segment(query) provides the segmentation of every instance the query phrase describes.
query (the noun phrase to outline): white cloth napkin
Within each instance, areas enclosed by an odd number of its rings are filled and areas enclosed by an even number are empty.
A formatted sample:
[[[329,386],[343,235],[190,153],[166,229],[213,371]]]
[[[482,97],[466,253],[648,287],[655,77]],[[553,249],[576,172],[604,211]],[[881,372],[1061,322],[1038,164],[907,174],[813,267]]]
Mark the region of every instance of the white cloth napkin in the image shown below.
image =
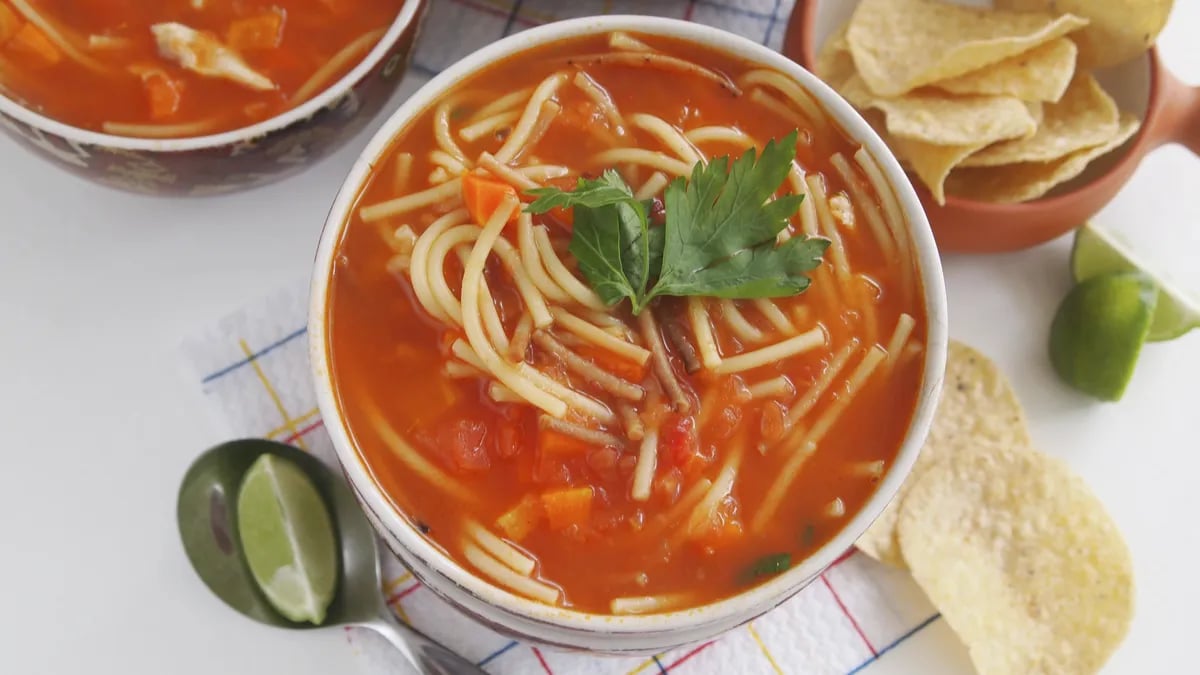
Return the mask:
[[[710,643],[670,651],[651,658],[603,658],[538,649],[515,642],[469,620],[414,581],[399,562],[386,552],[383,563],[384,591],[398,616],[494,673],[519,674],[535,673],[594,675],[681,673],[689,675],[742,675],[784,673],[811,675],[849,675],[876,663],[880,657],[937,620],[936,612],[904,572],[890,569],[852,551],[808,588],[769,614]],[[229,316],[184,343],[183,352],[216,417],[230,437],[264,437],[299,446],[334,465],[333,450],[318,413],[309,373],[306,326],[307,282],[302,281]],[[407,673],[399,657],[381,640],[363,630],[346,634],[367,673]],[[879,672],[928,673],[927,661],[897,654]]]
[[[603,658],[538,649],[511,641],[465,618],[413,580],[390,554],[384,554],[385,591],[396,614],[494,673],[575,674],[674,673],[724,675],[787,673],[846,675],[871,667],[872,673],[929,673],[936,654],[917,661],[912,654],[898,653],[881,662],[880,657],[931,624],[942,625],[930,604],[905,573],[880,566],[860,554],[850,553],[823,576],[790,601],[769,614],[710,643],[675,650],[649,658]],[[332,447],[321,423],[310,382],[305,334],[307,283],[303,281],[271,297],[252,304],[185,342],[184,352],[218,420],[230,437],[266,437],[302,447],[332,464]],[[779,49],[793,0],[484,0],[433,0],[404,87],[410,91],[446,66],[495,38],[555,19],[604,13],[644,13],[684,18],[721,27]],[[400,659],[381,639],[360,630],[346,634],[366,673],[407,672]]]

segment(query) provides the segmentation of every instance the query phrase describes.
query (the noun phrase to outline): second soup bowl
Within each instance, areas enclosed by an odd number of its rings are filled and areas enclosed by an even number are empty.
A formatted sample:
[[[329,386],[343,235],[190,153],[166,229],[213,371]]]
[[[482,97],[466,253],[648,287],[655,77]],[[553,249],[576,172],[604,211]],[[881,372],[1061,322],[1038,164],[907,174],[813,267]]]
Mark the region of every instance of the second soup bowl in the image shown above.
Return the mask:
[[[352,169],[333,205],[319,244],[311,290],[309,324],[311,364],[321,412],[348,481],[387,545],[424,585],[466,614],[503,633],[540,644],[599,653],[653,653],[707,639],[754,619],[796,594],[852,545],[900,488],[925,439],[940,394],[947,346],[946,294],[935,244],[920,203],[896,160],[869,125],[837,94],[795,63],[741,36],[683,21],[637,16],[588,17],[538,27],[483,47],[431,80],[390,117]],[[855,379],[873,372],[907,373],[893,391],[879,387],[854,414],[862,423],[843,425],[877,429],[887,461],[861,461],[878,447],[836,424],[826,438],[831,447],[862,449],[856,467],[868,473],[875,467],[872,483],[860,485],[858,496],[830,501],[822,521],[828,523],[807,545],[799,531],[789,540],[803,552],[780,563],[779,557],[767,561],[770,568],[750,568],[761,578],[736,586],[710,576],[708,585],[725,590],[695,594],[673,605],[671,599],[610,605],[608,597],[629,595],[628,579],[613,581],[621,570],[592,569],[591,577],[572,577],[569,583],[542,582],[532,559],[546,541],[565,541],[537,533],[522,543],[522,528],[502,529],[489,526],[529,487],[495,478],[496,475],[518,475],[521,456],[532,456],[519,434],[510,455],[496,450],[506,433],[483,426],[453,425],[454,434],[419,431],[445,419],[447,410],[429,408],[445,391],[480,399],[470,415],[504,424],[498,405],[515,395],[542,399],[543,410],[552,410],[555,397],[578,401],[572,385],[596,393],[594,382],[543,378],[521,359],[505,359],[478,341],[518,340],[513,317],[499,316],[491,303],[478,304],[486,325],[489,311],[495,317],[484,334],[466,299],[500,298],[500,314],[545,291],[555,323],[567,327],[557,338],[535,343],[538,349],[560,338],[562,344],[592,355],[596,353],[578,340],[612,341],[612,335],[625,335],[636,358],[647,329],[626,314],[611,322],[612,312],[586,308],[592,292],[561,263],[562,232],[537,226],[540,245],[532,241],[497,246],[492,250],[505,262],[486,273],[494,280],[506,268],[516,282],[516,288],[479,284],[479,293],[455,297],[457,281],[446,281],[448,268],[452,275],[481,273],[472,244],[504,229],[529,229],[527,215],[505,224],[518,188],[544,183],[568,188],[578,176],[617,166],[647,195],[660,194],[669,174],[684,176],[707,155],[698,148],[729,148],[720,154],[736,153],[749,132],[729,125],[728,111],[746,102],[712,103],[722,97],[758,96],[775,114],[800,120],[795,110],[779,108],[780,101],[791,100],[822,121],[804,130],[788,184],[807,194],[797,221],[806,221],[805,231],[837,240],[826,256],[827,268],[814,272],[813,293],[823,293],[829,313],[808,333],[813,343],[839,343],[797,370],[763,356],[754,379],[767,372],[786,390],[784,374],[808,380],[798,386],[817,392],[823,371],[831,381],[853,352],[853,359],[813,415],[815,423],[801,416],[795,431],[805,436],[770,459],[783,466],[766,469],[767,456],[752,448],[743,452],[746,479],[760,481],[763,503],[772,502],[767,486],[779,484],[785,493],[774,497],[798,497],[778,476],[797,473],[816,446],[826,411],[831,422],[855,394]],[[615,537],[630,523],[637,530],[639,502],[646,505],[645,526],[664,516],[670,498],[639,488],[632,457],[648,456],[632,439],[624,456],[629,471],[608,489],[593,488],[595,500],[606,513],[618,513],[623,519],[609,531]],[[866,322],[854,308],[843,308],[840,302],[900,302],[905,295],[918,319],[903,330],[907,316],[893,306],[886,329],[862,340],[848,338],[840,322]],[[564,574],[586,567],[606,567],[584,544],[602,524],[598,515],[582,515],[584,527],[564,529],[581,537],[578,551],[561,546],[542,565]],[[762,304],[742,306],[762,313],[753,315],[750,332],[770,332],[773,326],[812,321],[811,308],[785,304],[789,316]],[[806,177],[800,167],[822,148],[841,147],[842,158],[854,156],[838,170],[860,177],[843,184],[831,173],[823,179],[818,173]],[[707,472],[698,483],[720,485],[730,466],[734,476],[741,456],[727,448],[736,444],[707,438],[716,455],[701,461]],[[740,487],[754,510],[723,512],[722,522],[737,521],[738,541],[753,543],[762,520],[757,487]],[[463,380],[493,369],[520,371],[554,394],[548,399],[512,380],[512,390],[492,384],[462,385]],[[906,279],[906,286],[896,283],[894,295],[881,300],[878,289],[860,296],[856,278],[849,274],[847,260],[886,277]],[[606,64],[623,72],[612,98],[592,79],[589,64]],[[821,453],[806,467],[808,484],[844,484],[844,479],[827,473],[833,464],[820,459]],[[461,251],[451,264],[427,267],[408,295],[392,275],[407,287],[409,272],[430,257]],[[462,534],[449,516],[496,494],[503,507],[468,512]],[[612,105],[635,99],[652,110],[680,111],[669,123],[644,111],[623,113]],[[688,66],[677,54],[728,65],[743,75],[736,81],[715,70]],[[619,432],[615,410],[598,403],[597,419],[607,414],[612,420],[593,441],[598,448]],[[542,493],[537,519],[547,518],[552,508],[561,528],[570,512]],[[677,554],[675,572],[705,568],[705,552]],[[551,74],[510,86],[504,73],[523,75],[526,60]],[[532,282],[519,269],[530,254],[547,262]],[[380,190],[404,191],[414,181],[423,186],[398,199],[374,204]],[[889,255],[853,243],[870,236],[887,238]],[[653,577],[645,595],[655,593],[653,583],[704,586],[701,580]],[[660,479],[669,473],[662,444],[650,445],[649,456],[659,455]],[[754,349],[736,346],[718,329],[720,348],[748,354]],[[492,177],[463,191],[475,170]],[[706,95],[698,89],[688,91],[689,77],[708,82]],[[679,372],[683,370],[679,344],[668,348]],[[446,241],[423,242],[419,235],[438,230]],[[514,186],[500,189],[494,201],[484,198],[498,182]],[[738,398],[757,422],[758,404]],[[582,324],[608,325],[607,339]],[[708,391],[702,368],[694,380],[697,390]],[[641,370],[643,382],[651,392],[657,377]],[[583,158],[602,143],[616,143],[588,160]],[[456,376],[441,362],[454,353]],[[803,407],[803,392],[782,396]],[[666,523],[662,539],[685,525]],[[499,474],[470,473],[488,463]],[[632,479],[629,495],[612,487]],[[474,156],[461,148],[478,149],[482,143],[488,152]],[[801,334],[783,341],[795,346],[806,340]],[[616,465],[580,471],[609,471],[615,477]],[[664,86],[664,76],[679,82],[679,87]],[[457,309],[460,317],[456,326],[451,312],[439,308]],[[866,193],[870,204],[851,205]],[[553,429],[553,414],[540,416]],[[730,353],[726,370],[739,363]],[[641,362],[649,369],[651,347]],[[552,295],[571,296],[558,305]],[[864,169],[845,169],[855,161]],[[473,95],[477,85],[487,96]],[[578,133],[574,142],[562,133]],[[687,484],[679,502],[687,502]],[[657,69],[652,77],[640,68]],[[457,104],[473,100],[472,109]],[[632,164],[643,165],[636,171],[625,168]],[[820,193],[829,185],[828,201]],[[556,235],[560,240],[557,247],[549,239]]]

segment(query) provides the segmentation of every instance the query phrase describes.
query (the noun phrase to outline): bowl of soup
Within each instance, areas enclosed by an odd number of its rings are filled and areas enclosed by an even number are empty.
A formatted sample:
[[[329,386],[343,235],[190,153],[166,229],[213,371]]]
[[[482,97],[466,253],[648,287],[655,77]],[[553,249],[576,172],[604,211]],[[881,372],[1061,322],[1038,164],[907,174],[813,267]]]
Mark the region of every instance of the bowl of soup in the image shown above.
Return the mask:
[[[229,192],[271,182],[296,171],[329,153],[362,128],[382,107],[400,81],[426,4],[424,0],[255,0],[233,3],[207,0],[119,1],[0,0],[0,126],[26,147],[77,174],[116,188],[150,194],[203,195]]]
[[[317,252],[310,307],[311,360],[320,408],[347,478],[380,535],[422,583],[469,615],[509,635],[547,645],[606,653],[655,652],[711,637],[760,615],[796,593],[849,548],[894,494],[918,454],[940,390],[947,343],[946,304],[939,260],[921,205],[892,154],[854,110],[808,72],[767,48],[714,28],[669,19],[613,16],[568,20],[522,32],[470,55],[422,88],[381,128],[350,173],[329,215]]]

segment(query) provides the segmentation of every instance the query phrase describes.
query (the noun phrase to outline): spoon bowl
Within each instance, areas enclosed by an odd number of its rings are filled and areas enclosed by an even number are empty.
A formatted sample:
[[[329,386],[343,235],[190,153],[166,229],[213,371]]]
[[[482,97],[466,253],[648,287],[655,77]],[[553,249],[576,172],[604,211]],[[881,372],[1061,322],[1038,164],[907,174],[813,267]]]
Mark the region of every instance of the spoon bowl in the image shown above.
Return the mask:
[[[453,675],[484,672],[478,667],[396,619],[384,602],[381,589],[378,548],[376,536],[346,484],[314,457],[298,449],[266,440],[244,439],[220,444],[201,455],[186,472],[179,490],[176,515],[181,539],[191,564],[205,584],[230,607],[244,615],[265,624],[288,629],[326,628],[333,626],[355,626],[373,629],[394,644],[421,673]],[[270,453],[292,462],[310,478],[329,510],[339,544],[339,576],[335,596],[321,626],[291,621],[276,612],[257,585],[244,556],[237,526],[237,495],[244,475],[261,455]]]
[[[1165,67],[1154,48],[1140,58],[1096,74],[1121,108],[1140,115],[1143,122],[1138,134],[1121,148],[1096,161],[1081,176],[1053,190],[1043,198],[1018,204],[1001,204],[978,201],[947,195],[944,205],[939,205],[920,182],[914,182],[941,252],[987,253],[1020,250],[1048,241],[1077,228],[1107,205],[1128,181],[1146,154],[1167,143],[1178,143],[1200,156],[1200,88],[1187,86]],[[824,41],[850,19],[858,2],[797,0],[784,38],[783,53],[811,71]]]

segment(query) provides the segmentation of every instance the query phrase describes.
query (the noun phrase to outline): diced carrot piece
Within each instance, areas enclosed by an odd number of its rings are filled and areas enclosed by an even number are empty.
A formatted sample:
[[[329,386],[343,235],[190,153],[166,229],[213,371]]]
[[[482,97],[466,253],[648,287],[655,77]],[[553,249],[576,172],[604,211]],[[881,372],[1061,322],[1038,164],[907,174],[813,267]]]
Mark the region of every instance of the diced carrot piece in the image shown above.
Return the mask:
[[[539,429],[538,436],[538,450],[541,456],[568,456],[583,455],[592,446],[581,440],[552,429]]]
[[[574,348],[577,353],[593,362],[605,371],[636,384],[642,382],[646,376],[647,366],[635,362],[601,348],[584,345],[580,345]]]
[[[559,530],[565,529],[573,525],[582,527],[588,524],[591,512],[593,497],[593,489],[589,486],[561,489],[544,492],[541,496],[541,501],[549,524],[552,529]]]
[[[517,189],[510,184],[469,172],[463,175],[462,184],[463,197],[466,207],[474,222],[481,224],[486,223],[508,195],[517,196]],[[515,211],[509,222],[515,221],[517,215]]]
[[[540,500],[532,494],[526,494],[516,505],[497,520],[496,525],[503,533],[505,537],[515,542],[520,542],[542,522],[545,514]]]
[[[270,49],[278,47],[281,42],[283,34],[284,17],[281,11],[276,8],[266,13],[251,17],[236,19],[230,24],[226,34],[226,44],[237,50]]]
[[[63,56],[59,49],[54,45],[40,29],[29,23],[24,23],[12,37],[7,45],[8,49],[27,57],[37,65],[45,67],[56,65],[62,60]]]
[[[0,2],[0,47],[6,43],[20,30],[22,23],[21,19],[6,5]]]
[[[142,81],[150,106],[151,117],[155,120],[162,120],[174,116],[178,111],[182,101],[184,82],[170,77],[165,71],[156,70],[142,74]]]

